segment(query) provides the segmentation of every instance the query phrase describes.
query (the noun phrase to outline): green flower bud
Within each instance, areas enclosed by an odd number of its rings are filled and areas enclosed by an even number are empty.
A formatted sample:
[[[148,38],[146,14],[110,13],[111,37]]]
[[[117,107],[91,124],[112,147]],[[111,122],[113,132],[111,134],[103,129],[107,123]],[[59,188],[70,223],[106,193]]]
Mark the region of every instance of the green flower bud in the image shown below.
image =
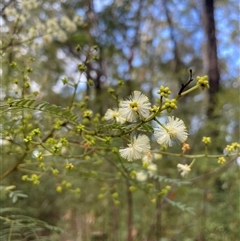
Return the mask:
[[[134,192],[136,189],[136,187],[134,186],[130,186],[129,189],[130,192]]]
[[[68,82],[68,81],[67,77],[64,77],[62,80],[62,82],[65,86]]]

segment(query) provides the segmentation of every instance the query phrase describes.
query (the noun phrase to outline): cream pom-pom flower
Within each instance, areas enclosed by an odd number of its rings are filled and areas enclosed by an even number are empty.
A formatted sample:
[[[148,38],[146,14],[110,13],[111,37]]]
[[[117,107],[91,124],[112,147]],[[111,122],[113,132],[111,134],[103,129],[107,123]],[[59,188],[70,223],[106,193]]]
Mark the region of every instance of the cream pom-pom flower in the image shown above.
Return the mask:
[[[136,173],[136,179],[141,182],[142,182],[146,181],[148,177],[146,173],[142,171],[140,171]]]
[[[126,118],[126,120],[130,122],[135,122],[138,118],[145,118],[149,117],[150,113],[151,104],[150,103],[148,97],[143,94],[139,91],[134,91],[132,95],[128,98],[130,99],[120,101],[119,106],[119,111],[121,116],[125,118]]]
[[[171,147],[173,143],[174,140],[178,141],[181,143],[185,142],[188,137],[188,135],[185,124],[184,123],[181,119],[173,117],[168,117],[167,123],[166,124],[161,126],[161,125],[154,131],[154,135],[157,141],[160,145],[167,145]]]
[[[147,135],[139,135],[137,136],[133,136],[131,143],[129,143],[127,148],[120,149],[119,152],[121,156],[129,161],[137,160],[138,159],[142,159],[150,149],[150,141]]]
[[[186,164],[185,165],[181,164],[179,164],[177,165],[178,171],[179,171],[181,176],[184,176],[188,174],[191,170],[190,166]]]
[[[122,124],[126,122],[126,119],[120,115],[119,110],[115,108],[116,109],[108,109],[105,114],[105,116],[104,116],[106,120],[115,120],[117,122]]]

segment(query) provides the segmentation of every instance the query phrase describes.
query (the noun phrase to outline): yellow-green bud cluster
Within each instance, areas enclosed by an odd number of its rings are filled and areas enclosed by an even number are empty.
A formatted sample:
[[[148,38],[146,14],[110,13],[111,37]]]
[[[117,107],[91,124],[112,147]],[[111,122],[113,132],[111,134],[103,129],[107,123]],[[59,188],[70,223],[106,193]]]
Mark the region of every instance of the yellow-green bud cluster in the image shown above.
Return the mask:
[[[112,195],[113,201],[116,206],[120,205],[119,196],[120,195],[116,192],[115,191]]]
[[[115,193],[112,194],[112,196],[114,199],[118,199],[119,195],[116,191]]]
[[[17,63],[15,62],[11,62],[10,65],[10,67],[14,68],[17,67]]]
[[[35,128],[37,129],[32,130],[29,135],[24,138],[24,142],[26,143],[30,143],[32,141],[32,137],[35,136],[42,134],[41,133],[41,132],[39,128]],[[30,114],[29,117],[28,115],[24,121],[25,122],[27,122],[27,119],[31,119],[32,116]]]
[[[88,135],[86,136],[87,140],[87,144],[90,146],[96,145],[95,144],[95,138],[92,136]]]
[[[219,157],[218,160],[219,165],[220,164],[224,164],[226,161],[225,157]]]
[[[86,103],[82,101],[78,103],[78,105],[81,109],[85,109],[86,107]]]
[[[232,148],[235,150],[240,148],[240,144],[236,142],[235,142],[231,144]]]
[[[97,196],[99,200],[102,200],[104,198],[106,194],[106,189],[107,191],[106,187],[101,187],[100,191],[101,189],[101,193],[97,194],[99,195]]]
[[[25,143],[30,143],[32,140],[32,136],[28,135],[30,136],[27,136],[23,139]]]
[[[166,98],[165,102],[162,108],[165,109],[170,113],[173,109],[177,109],[177,100],[176,99],[172,99],[172,100]]]
[[[39,165],[39,168],[43,169],[44,171],[45,169],[45,165],[42,161]]]
[[[74,167],[75,166],[71,163],[69,163],[64,167],[68,170],[72,170]]]
[[[232,143],[231,145],[227,145],[225,149],[227,152],[227,153],[236,152],[239,148],[240,150],[240,144],[236,142]]]
[[[28,89],[30,87],[30,83],[29,82],[25,82],[24,84],[24,88]]]
[[[60,142],[62,146],[68,146],[68,140],[65,138],[60,138]]]
[[[132,192],[134,192],[136,189],[136,187],[132,185],[129,187],[129,191]]]
[[[97,194],[99,195],[97,196],[99,200],[102,200],[104,198],[104,194],[100,193],[101,194]]]
[[[65,77],[62,79],[62,82],[65,86],[68,82],[68,79],[69,78]]]
[[[99,58],[99,56],[97,55],[93,55],[92,58],[94,60],[98,60]]]
[[[36,156],[36,157],[38,161],[42,161],[43,159],[43,153],[42,152],[38,152]]]
[[[130,177],[133,179],[135,179],[136,175],[137,172],[134,170],[130,172]]]
[[[54,129],[58,130],[61,129],[62,126],[64,122],[61,120],[57,119],[56,121],[55,119]]]
[[[104,138],[104,142],[107,144],[110,144],[112,140],[112,138],[107,136],[107,137]]]
[[[209,88],[210,86],[209,85],[208,76],[206,75],[202,77],[198,76],[197,77],[197,83],[204,91],[205,88]]]
[[[63,192],[63,188],[71,189],[71,191],[72,191],[77,194],[80,194],[81,193],[81,189],[79,188],[74,189],[74,190],[70,188],[72,187],[72,184],[71,183],[66,181],[67,180],[63,180],[61,184],[56,187],[56,192],[61,193]]]
[[[86,70],[86,66],[83,64],[79,64],[78,66],[78,70],[82,72],[84,72]]]
[[[77,125],[79,126],[76,126],[77,131],[80,132],[84,131],[85,130],[85,126],[81,124]]]
[[[7,101],[8,104],[11,105],[12,105],[14,101],[13,98],[8,98]]]
[[[154,113],[155,113],[159,111],[159,107],[155,105],[149,110]]]
[[[120,86],[124,85],[124,81],[122,80],[118,80],[118,85]]]
[[[53,145],[51,149],[53,153],[56,153],[60,152],[61,148],[58,144],[54,144],[56,145]]]
[[[87,83],[89,86],[93,86],[94,83],[92,79],[88,79],[87,82]]]
[[[91,157],[87,155],[84,157],[84,160],[89,161],[91,160]]]
[[[93,113],[92,110],[86,110],[85,112],[84,110],[83,117],[85,118],[89,118],[90,119],[91,118]]]
[[[113,152],[111,153],[118,153],[118,148],[114,147],[113,147],[111,151]]]
[[[59,174],[59,170],[57,169],[52,169],[52,174],[54,175],[58,175]]]
[[[160,197],[165,195],[171,190],[171,186],[167,186],[161,190],[162,191],[158,193],[159,198]]]
[[[67,180],[63,180],[61,184],[65,187],[69,189],[70,187],[71,189],[72,185],[71,183],[66,181]]]
[[[50,145],[52,145],[56,144],[56,140],[53,138],[48,138],[46,143]]]
[[[211,138],[209,137],[203,137],[202,140],[203,143],[206,144],[206,145],[211,143]]]
[[[81,193],[81,189],[79,188],[77,188],[73,191],[77,194],[80,194]]]
[[[148,183],[147,186],[147,187],[150,191],[153,187],[153,184],[152,183]]]
[[[98,124],[100,120],[101,116],[98,112],[93,119],[93,122],[96,124]]]
[[[156,202],[156,198],[152,198],[151,201],[151,203],[155,204]]]
[[[34,70],[30,67],[27,67],[26,70],[26,71],[30,73]]]
[[[61,187],[63,186],[57,186],[56,188],[56,192],[61,193],[62,193],[63,188]]]
[[[40,177],[38,175],[34,174],[32,174],[29,178],[28,175],[23,175],[22,177],[22,181],[29,181],[33,183],[35,185],[39,185],[40,183]]]
[[[79,45],[78,44],[75,48],[77,52],[81,51],[81,46]]]
[[[170,87],[167,87],[161,86],[157,93],[161,95],[159,96],[162,96],[166,98],[171,94],[171,92],[169,88]]]
[[[113,88],[108,88],[108,93],[113,94],[115,91]]]
[[[38,128],[33,130],[32,130],[30,134],[30,135],[34,136],[35,135],[40,135],[41,133],[40,129]]]
[[[148,161],[143,161],[142,164],[143,168],[146,168],[147,169],[150,164]]]

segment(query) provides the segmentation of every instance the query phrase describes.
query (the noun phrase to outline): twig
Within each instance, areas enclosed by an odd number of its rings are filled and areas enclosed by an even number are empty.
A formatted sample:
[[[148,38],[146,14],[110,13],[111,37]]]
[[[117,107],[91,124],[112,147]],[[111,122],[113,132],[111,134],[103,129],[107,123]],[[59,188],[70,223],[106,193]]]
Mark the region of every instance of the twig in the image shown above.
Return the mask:
[[[181,94],[188,85],[193,81],[192,70],[191,68],[189,71],[189,78],[187,83],[186,84],[182,84],[182,86],[178,94],[180,97],[181,95]]]

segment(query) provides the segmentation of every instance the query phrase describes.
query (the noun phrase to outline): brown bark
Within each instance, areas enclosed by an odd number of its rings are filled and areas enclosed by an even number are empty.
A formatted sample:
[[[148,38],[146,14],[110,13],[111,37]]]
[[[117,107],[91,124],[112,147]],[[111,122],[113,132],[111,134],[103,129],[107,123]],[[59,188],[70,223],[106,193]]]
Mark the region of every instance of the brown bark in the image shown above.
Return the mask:
[[[203,22],[206,39],[207,62],[206,67],[207,65],[207,73],[209,80],[210,87],[209,90],[209,104],[207,112],[209,119],[214,119],[212,118],[217,117],[214,114],[214,109],[216,102],[216,95],[219,90],[220,84],[220,74],[218,66],[217,49],[216,31],[215,29],[214,8],[214,0],[203,0]]]

